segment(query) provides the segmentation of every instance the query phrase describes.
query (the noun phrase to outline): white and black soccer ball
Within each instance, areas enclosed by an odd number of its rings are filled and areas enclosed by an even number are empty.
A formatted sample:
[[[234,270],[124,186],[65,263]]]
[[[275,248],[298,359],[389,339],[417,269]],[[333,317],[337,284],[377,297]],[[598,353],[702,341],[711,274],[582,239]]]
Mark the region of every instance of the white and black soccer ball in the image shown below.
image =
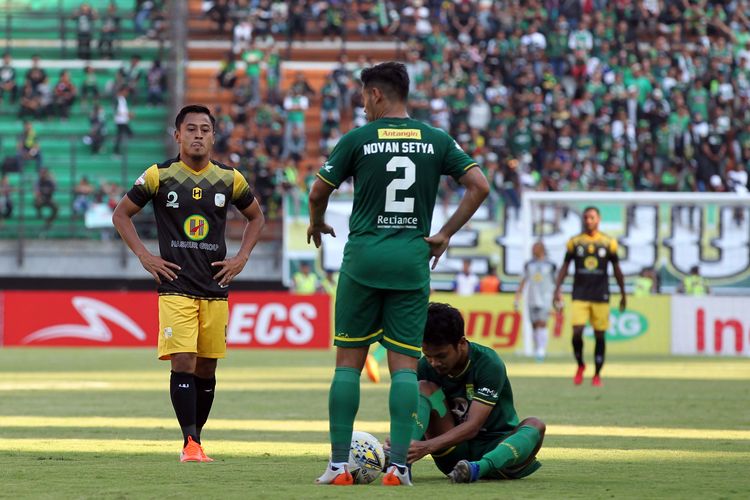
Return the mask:
[[[349,470],[356,484],[367,484],[373,482],[381,473],[385,464],[385,457],[382,445],[375,437],[368,433],[360,431],[353,431],[349,459]]]

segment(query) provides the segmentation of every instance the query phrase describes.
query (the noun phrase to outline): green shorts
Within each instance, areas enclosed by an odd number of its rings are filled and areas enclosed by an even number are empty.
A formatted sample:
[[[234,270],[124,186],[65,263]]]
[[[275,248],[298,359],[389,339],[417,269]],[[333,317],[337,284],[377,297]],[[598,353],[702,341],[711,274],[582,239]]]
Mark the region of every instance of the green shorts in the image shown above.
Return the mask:
[[[429,299],[429,285],[417,290],[394,290],[371,288],[357,282],[343,272],[339,278],[336,294],[335,311],[335,328],[334,345],[341,347],[362,347],[380,341],[387,349],[417,358],[421,357],[421,348]]]
[[[450,448],[441,453],[437,453],[432,455],[434,462],[441,472],[448,475],[460,460],[479,461],[484,455],[493,450],[505,439],[512,434],[512,432],[505,435],[491,439],[473,439]],[[537,470],[541,465],[534,457],[527,466],[520,468],[504,469],[500,471],[492,471],[484,478],[489,479],[519,479],[528,476]]]

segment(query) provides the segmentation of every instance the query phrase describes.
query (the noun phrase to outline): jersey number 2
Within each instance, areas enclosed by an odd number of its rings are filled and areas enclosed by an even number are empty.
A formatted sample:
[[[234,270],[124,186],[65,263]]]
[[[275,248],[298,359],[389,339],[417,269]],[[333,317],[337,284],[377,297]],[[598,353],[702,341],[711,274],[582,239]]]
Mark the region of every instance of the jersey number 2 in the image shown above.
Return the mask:
[[[393,179],[387,186],[386,191],[385,212],[412,213],[414,210],[414,197],[406,197],[401,201],[397,200],[397,192],[407,190],[415,183],[416,177],[416,165],[409,157],[403,156],[394,156],[386,165],[387,172],[395,172],[399,169],[404,169],[404,177]]]

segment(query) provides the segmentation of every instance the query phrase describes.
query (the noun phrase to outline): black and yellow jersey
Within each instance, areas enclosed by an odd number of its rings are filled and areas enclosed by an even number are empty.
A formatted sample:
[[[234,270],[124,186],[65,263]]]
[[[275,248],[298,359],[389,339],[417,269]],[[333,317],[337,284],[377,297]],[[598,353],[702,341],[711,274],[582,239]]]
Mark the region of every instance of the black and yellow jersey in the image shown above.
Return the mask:
[[[253,203],[254,197],[246,180],[237,170],[213,161],[197,173],[180,160],[178,157],[150,167],[140,176],[127,194],[130,200],[141,207],[153,200],[161,257],[180,266],[181,270],[177,272],[178,278],[172,282],[164,280],[158,288],[159,294],[174,294],[200,298],[227,298],[227,288],[221,288],[213,277],[219,269],[212,267],[210,263],[223,260],[226,254],[225,229],[228,204],[232,203],[241,211]]]
[[[572,298],[576,300],[599,302],[609,302],[608,262],[618,263],[617,251],[618,247],[617,240],[598,231],[593,236],[583,233],[572,238],[567,242],[566,263],[573,259],[575,266],[574,280]]]

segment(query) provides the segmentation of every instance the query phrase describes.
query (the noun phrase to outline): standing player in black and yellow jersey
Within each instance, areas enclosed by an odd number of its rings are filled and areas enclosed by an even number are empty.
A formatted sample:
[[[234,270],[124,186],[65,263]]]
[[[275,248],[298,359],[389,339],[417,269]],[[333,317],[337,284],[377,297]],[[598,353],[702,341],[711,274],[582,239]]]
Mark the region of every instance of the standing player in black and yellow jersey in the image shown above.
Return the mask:
[[[149,167],[115,208],[112,221],[122,238],[159,285],[159,325],[158,354],[160,359],[171,360],[170,390],[172,403],[184,437],[180,461],[211,462],[200,445],[200,435],[213,403],[217,360],[225,356],[228,317],[227,288],[232,279],[242,271],[258,238],[264,223],[264,216],[244,177],[236,170],[211,160],[210,156],[214,142],[215,120],[206,106],[193,105],[182,108],[175,120],[175,138],[180,150],[178,157]],[[158,232],[160,256],[151,254],[142,243],[131,220],[152,199]],[[225,226],[229,203],[233,203],[248,220],[238,254],[226,259]]]
[[[619,265],[617,253],[618,244],[616,239],[599,232],[600,214],[596,207],[587,207],[583,213],[584,232],[568,241],[566,255],[557,278],[554,296],[555,304],[560,304],[562,299],[560,288],[567,274],[571,260],[575,261],[575,270],[572,297],[573,348],[578,367],[574,380],[575,385],[582,384],[585,367],[583,360],[583,331],[587,321],[593,327],[595,335],[595,374],[592,380],[594,386],[601,386],[600,372],[604,362],[605,352],[605,333],[609,326],[609,288],[608,263],[612,263],[614,274],[621,292],[620,311],[626,308],[626,299],[623,275]]]

